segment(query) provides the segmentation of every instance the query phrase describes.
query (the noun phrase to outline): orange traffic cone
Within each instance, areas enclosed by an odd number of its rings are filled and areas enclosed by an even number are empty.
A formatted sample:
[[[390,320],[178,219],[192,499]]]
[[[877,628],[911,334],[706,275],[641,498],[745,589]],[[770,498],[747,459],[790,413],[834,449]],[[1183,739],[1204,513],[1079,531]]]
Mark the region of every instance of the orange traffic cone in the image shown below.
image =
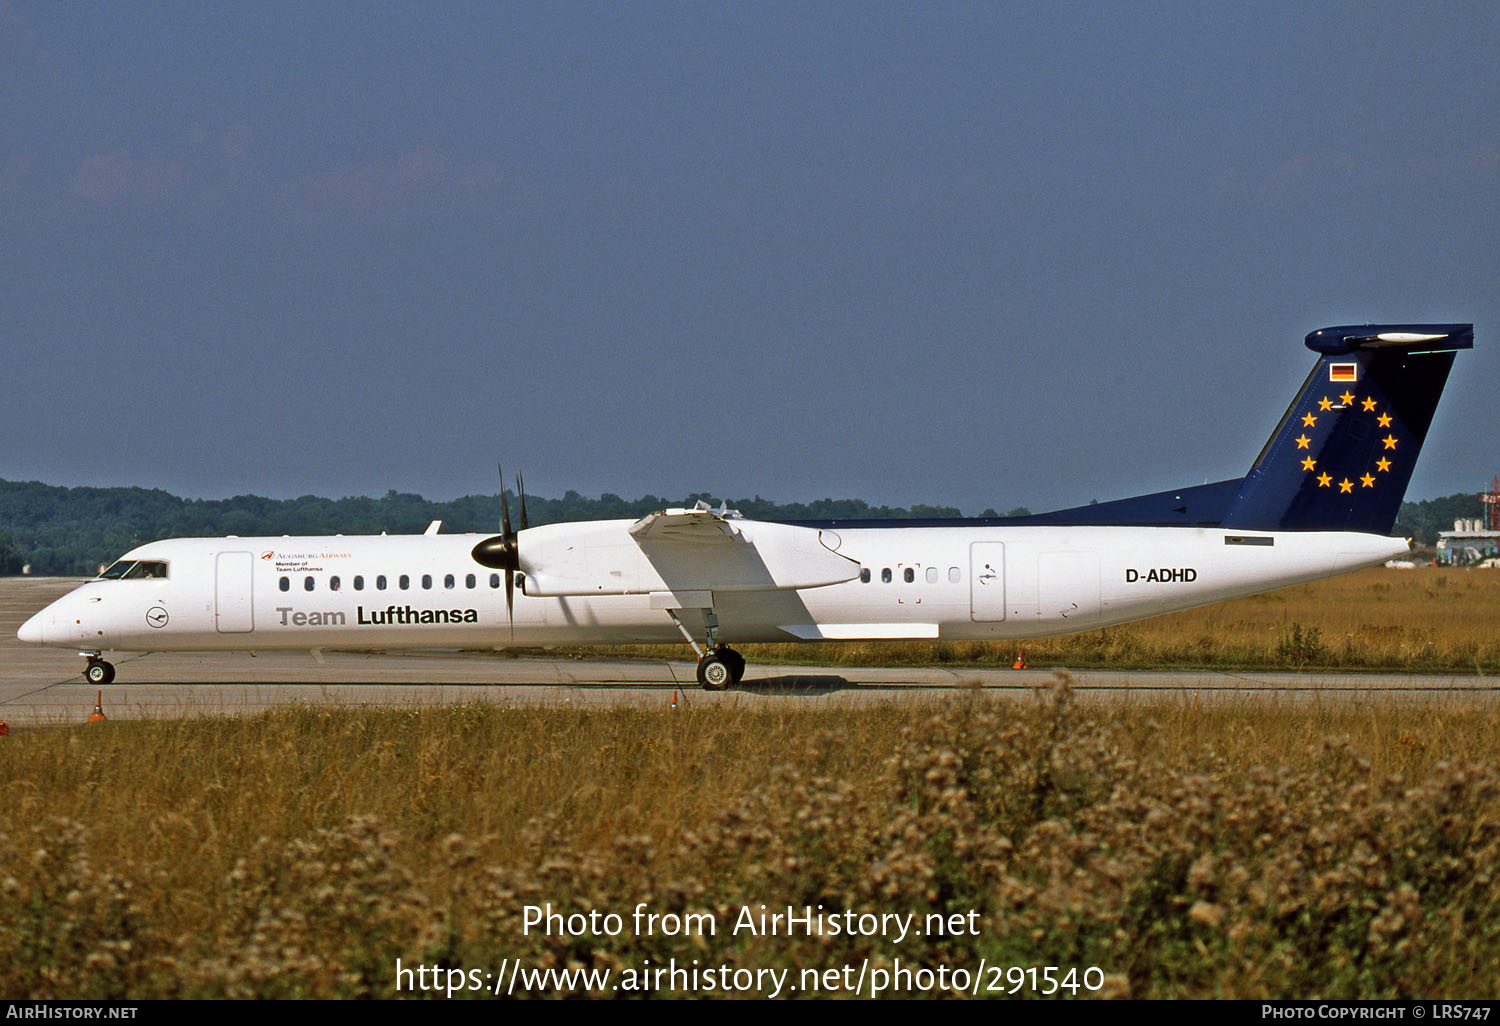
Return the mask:
[[[674,688],[673,695],[671,701],[671,708],[676,709],[678,706],[678,700],[677,689]]]
[[[1011,669],[1021,670],[1030,668],[1024,659],[1023,650],[1018,649],[1018,653]]]
[[[96,706],[88,721],[89,723],[104,722],[107,718],[103,712],[102,707],[102,690],[96,694]]]

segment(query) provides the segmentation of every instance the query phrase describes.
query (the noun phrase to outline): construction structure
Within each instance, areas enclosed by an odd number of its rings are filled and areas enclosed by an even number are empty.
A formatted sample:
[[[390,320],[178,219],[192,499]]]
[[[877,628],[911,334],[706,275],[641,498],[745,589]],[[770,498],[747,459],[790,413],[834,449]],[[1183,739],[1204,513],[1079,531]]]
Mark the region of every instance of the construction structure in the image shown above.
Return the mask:
[[[1485,529],[1491,531],[1500,530],[1500,476],[1494,476],[1492,480],[1492,486],[1490,492],[1479,495],[1484,508]]]
[[[1500,559],[1500,477],[1494,477],[1489,492],[1479,494],[1484,512],[1484,518],[1455,520],[1453,531],[1439,532],[1436,550],[1436,561],[1439,565],[1460,566],[1495,565],[1489,561]]]

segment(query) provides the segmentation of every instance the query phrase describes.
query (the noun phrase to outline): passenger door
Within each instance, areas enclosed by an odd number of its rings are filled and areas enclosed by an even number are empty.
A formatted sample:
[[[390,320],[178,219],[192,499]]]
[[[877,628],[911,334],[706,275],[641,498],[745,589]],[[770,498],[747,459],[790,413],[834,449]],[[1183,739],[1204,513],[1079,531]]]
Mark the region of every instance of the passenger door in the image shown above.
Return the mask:
[[[253,555],[249,552],[220,552],[216,558],[215,591],[215,612],[216,628],[219,633],[247,633],[253,631]]]

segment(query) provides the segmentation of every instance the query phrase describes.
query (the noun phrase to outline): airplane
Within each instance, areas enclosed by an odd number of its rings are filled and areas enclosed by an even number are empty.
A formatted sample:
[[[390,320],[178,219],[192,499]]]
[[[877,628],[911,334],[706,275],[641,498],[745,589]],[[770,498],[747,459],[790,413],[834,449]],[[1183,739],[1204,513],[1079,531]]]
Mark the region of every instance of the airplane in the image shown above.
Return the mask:
[[[131,550],[98,575],[32,616],[17,632],[23,642],[79,649],[89,683],[108,684],[116,673],[105,652],[321,650],[687,643],[698,656],[697,678],[707,690],[722,690],[742,680],[746,662],[732,645],[761,642],[879,639],[1004,640],[1080,632],[1340,574],[1405,555],[1410,543],[1389,534],[1457,351],[1473,347],[1472,324],[1377,324],[1321,328],[1304,339],[1318,359],[1245,477],[1036,515],[971,519],[770,522],[748,519],[725,507],[666,508],[639,519],[529,525],[520,478],[521,527],[512,529],[502,476],[500,533],[486,538],[439,533],[436,523],[423,535],[189,538],[154,541]]]

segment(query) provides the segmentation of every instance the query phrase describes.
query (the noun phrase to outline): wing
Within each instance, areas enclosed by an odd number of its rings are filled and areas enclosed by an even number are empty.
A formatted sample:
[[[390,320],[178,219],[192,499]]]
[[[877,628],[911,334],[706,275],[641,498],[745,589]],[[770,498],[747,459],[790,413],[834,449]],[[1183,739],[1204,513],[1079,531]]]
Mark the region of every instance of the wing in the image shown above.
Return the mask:
[[[769,591],[820,587],[854,579],[859,574],[860,563],[836,552],[840,541],[835,533],[815,528],[748,520],[728,515],[725,511],[666,509],[637,520],[553,525],[531,529],[522,535],[520,547],[526,594],[542,596]]]

